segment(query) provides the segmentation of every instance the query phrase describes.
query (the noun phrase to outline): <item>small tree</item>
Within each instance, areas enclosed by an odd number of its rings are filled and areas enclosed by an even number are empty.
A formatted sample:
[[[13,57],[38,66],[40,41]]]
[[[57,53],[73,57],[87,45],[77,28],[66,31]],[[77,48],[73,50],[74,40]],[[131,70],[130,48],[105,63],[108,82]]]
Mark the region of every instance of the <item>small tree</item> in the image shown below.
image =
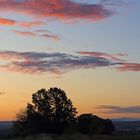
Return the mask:
[[[76,122],[76,112],[77,114],[76,108],[73,107],[71,100],[67,98],[66,93],[62,90],[58,88],[50,88],[49,90],[43,89],[39,90],[35,93],[32,96],[32,104],[28,103],[25,112],[18,115],[17,118],[17,119],[14,124],[15,124],[15,127],[20,130],[28,130],[29,133],[45,132],[58,133],[63,133],[65,129],[69,127]]]
[[[111,120],[107,119],[103,119],[95,115],[89,114],[83,114],[79,116],[78,119],[78,128],[79,132],[86,134],[100,134],[98,135],[103,134],[112,134],[115,129],[115,128]]]
[[[83,114],[79,116],[78,119],[78,128],[79,132],[85,134],[89,134],[90,130],[90,126],[93,120],[93,115],[91,114]]]

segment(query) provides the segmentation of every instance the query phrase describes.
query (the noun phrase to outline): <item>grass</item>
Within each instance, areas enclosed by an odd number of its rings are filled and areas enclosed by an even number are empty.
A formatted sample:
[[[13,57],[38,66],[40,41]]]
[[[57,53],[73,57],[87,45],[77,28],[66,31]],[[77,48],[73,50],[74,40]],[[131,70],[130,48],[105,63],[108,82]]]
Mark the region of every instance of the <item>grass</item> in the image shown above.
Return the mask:
[[[129,135],[125,136],[127,135],[121,136],[91,136],[79,134],[70,134],[72,135],[68,134],[70,135],[67,134],[59,136],[48,134],[49,135],[41,134],[36,136],[35,135],[33,136],[29,136],[22,138],[18,138],[4,139],[0,139],[1,140],[140,140],[140,135]]]

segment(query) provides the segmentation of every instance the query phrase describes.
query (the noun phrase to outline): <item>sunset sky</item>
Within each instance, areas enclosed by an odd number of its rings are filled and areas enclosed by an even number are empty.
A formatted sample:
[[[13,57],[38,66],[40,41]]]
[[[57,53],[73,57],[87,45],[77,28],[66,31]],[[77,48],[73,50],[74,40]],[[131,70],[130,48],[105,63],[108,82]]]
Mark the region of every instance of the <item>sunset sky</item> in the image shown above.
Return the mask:
[[[31,94],[42,88],[59,87],[65,91],[77,109],[79,114],[86,113],[93,113],[105,118],[114,118],[127,117],[140,118],[140,0],[0,0],[0,120],[13,120],[19,110],[26,107],[27,102],[31,102]]]

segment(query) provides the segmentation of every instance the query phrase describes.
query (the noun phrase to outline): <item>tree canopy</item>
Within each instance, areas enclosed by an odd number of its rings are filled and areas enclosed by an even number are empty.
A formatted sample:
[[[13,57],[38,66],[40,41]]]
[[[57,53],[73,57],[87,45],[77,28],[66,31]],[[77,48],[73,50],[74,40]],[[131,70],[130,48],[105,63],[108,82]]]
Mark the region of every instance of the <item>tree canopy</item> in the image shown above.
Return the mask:
[[[77,112],[75,107],[73,107],[71,100],[67,98],[66,93],[62,90],[58,88],[54,87],[56,88],[50,88],[49,90],[43,89],[39,90],[35,93],[32,96],[32,104],[30,103],[27,104],[27,108],[25,109],[24,113],[19,113],[21,114],[17,115],[17,119],[14,123],[19,132],[20,131],[27,131],[30,133],[42,132],[57,133],[61,133],[69,127],[76,122],[76,114]]]

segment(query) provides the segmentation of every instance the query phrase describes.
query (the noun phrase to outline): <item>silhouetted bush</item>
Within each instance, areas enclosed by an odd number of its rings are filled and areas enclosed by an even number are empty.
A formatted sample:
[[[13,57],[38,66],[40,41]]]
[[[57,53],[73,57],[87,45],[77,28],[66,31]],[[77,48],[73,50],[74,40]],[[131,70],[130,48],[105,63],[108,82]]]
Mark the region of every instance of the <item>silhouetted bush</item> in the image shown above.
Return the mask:
[[[95,116],[91,114],[83,114],[79,116],[78,119],[78,129],[80,133],[87,134],[112,134],[115,129],[115,128],[112,122],[110,121],[112,120],[106,119],[107,120],[97,117],[99,116]]]

